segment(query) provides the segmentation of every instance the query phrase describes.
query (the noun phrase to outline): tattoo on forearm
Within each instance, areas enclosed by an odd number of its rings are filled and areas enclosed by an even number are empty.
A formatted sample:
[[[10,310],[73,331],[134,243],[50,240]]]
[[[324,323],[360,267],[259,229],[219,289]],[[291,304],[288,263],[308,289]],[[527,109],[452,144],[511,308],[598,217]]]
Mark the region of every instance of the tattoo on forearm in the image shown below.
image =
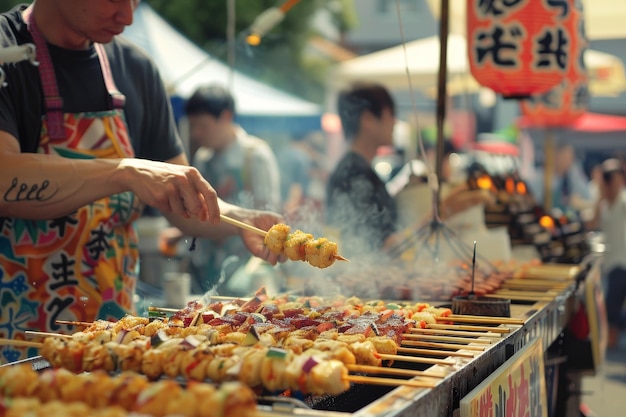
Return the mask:
[[[6,202],[36,201],[40,202],[44,202],[52,198],[57,193],[58,189],[49,189],[50,185],[49,181],[47,180],[42,181],[41,184],[37,183],[30,185],[24,182],[20,183],[17,177],[14,177],[10,186],[4,194],[2,199]]]

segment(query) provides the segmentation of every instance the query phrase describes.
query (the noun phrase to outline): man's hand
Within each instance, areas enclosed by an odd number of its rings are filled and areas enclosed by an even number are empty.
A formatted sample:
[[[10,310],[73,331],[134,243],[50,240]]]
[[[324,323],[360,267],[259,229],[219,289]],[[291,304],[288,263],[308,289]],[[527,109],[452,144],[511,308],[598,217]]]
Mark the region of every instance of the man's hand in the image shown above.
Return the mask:
[[[120,163],[121,180],[135,193],[142,202],[156,208],[166,215],[173,215],[185,218],[196,218],[204,221],[208,220],[215,225],[219,222],[220,210],[216,193],[212,186],[203,178],[196,168],[189,166],[151,161],[142,159],[123,159]]]
[[[264,243],[264,237],[259,234],[239,228],[241,237],[245,245],[251,254],[265,260],[274,266],[278,262],[284,262],[286,258],[283,256],[279,256],[271,253]],[[283,223],[284,219],[280,216],[274,213],[264,211],[252,210],[242,210],[238,212],[239,220],[263,230],[267,231],[274,225],[278,223]]]

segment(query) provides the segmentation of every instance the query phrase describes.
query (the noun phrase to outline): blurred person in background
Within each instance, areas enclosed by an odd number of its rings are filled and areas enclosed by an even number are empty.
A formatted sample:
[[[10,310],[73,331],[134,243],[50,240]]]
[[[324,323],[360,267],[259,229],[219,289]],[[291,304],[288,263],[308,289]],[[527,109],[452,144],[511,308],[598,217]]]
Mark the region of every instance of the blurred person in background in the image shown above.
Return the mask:
[[[620,330],[622,323],[622,313],[624,302],[626,298],[626,194],[624,187],[626,178],[624,168],[620,160],[612,158],[602,162],[602,181],[600,191],[600,198],[596,204],[595,215],[591,227],[598,227],[604,236],[605,249],[603,267],[606,284],[606,306],[609,325],[609,333],[608,348],[616,347],[618,343]]]
[[[591,196],[588,187],[588,180],[576,158],[574,147],[566,143],[562,143],[557,146],[554,159],[554,169],[551,194],[552,198],[552,207],[566,211],[570,209],[581,209],[588,205],[591,200]],[[540,167],[535,169],[534,173],[529,180],[529,185],[534,196],[538,203],[543,204],[545,198],[544,181],[544,168]]]
[[[280,149],[277,153],[278,164],[280,168],[281,178],[281,195],[283,203],[284,212],[290,214],[295,213],[307,198],[314,162],[312,155],[313,151],[308,144],[307,139],[307,134],[292,135],[292,137],[288,145]]]
[[[235,100],[227,89],[219,85],[201,86],[194,92],[185,105],[185,112],[189,122],[190,148],[193,153],[192,163],[214,187],[219,197],[228,202],[247,208],[281,211],[280,176],[276,157],[267,142],[249,134],[235,122]],[[198,240],[198,249],[191,253],[189,269],[194,279],[194,290],[204,292],[213,288],[218,281],[227,258],[236,256],[229,265],[233,270],[249,261],[250,255],[238,240],[229,238],[220,240]],[[169,228],[162,232],[161,239],[165,239],[170,246],[185,236],[178,228]]]
[[[395,104],[393,98],[384,86],[376,84],[356,84],[351,89],[341,92],[338,99],[338,110],[346,140],[349,144],[349,149],[336,166],[329,178],[326,193],[326,224],[336,231],[340,239],[342,252],[350,258],[382,250],[386,240],[396,232],[398,217],[396,203],[387,191],[384,183],[372,168],[372,162],[380,146],[393,146],[393,132],[395,121]]]
[[[591,169],[590,174],[590,179],[588,183],[588,188],[591,202],[596,203],[601,196],[601,190],[603,179],[603,173],[602,164],[597,164]]]

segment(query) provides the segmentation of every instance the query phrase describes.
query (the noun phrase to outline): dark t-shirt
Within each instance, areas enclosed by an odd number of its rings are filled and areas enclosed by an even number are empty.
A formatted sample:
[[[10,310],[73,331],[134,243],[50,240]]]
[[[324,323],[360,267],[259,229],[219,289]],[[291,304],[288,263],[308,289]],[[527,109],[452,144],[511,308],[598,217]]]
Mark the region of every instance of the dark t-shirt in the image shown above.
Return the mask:
[[[339,163],[329,178],[327,189],[327,224],[340,232],[341,236],[341,252],[354,257],[379,251],[383,244],[384,240],[396,231],[398,215],[396,203],[388,193],[383,183],[364,158],[353,152],[348,152]]]
[[[184,151],[176,129],[168,97],[155,65],[140,49],[121,37],[117,37],[105,47],[116,87],[126,96],[124,111],[130,136],[136,157],[154,160],[164,161],[180,155]],[[39,141],[42,117],[45,112],[43,104],[43,94],[37,68],[28,62],[3,65],[8,85],[0,90],[0,129],[18,138],[22,152],[36,152]],[[50,55],[54,65],[60,95],[63,99],[64,112],[71,113],[98,111],[111,109],[110,98],[105,86],[97,54],[93,46],[86,50],[69,50],[49,45]],[[20,11],[27,6],[19,6],[9,12],[0,15],[0,48],[33,42]]]

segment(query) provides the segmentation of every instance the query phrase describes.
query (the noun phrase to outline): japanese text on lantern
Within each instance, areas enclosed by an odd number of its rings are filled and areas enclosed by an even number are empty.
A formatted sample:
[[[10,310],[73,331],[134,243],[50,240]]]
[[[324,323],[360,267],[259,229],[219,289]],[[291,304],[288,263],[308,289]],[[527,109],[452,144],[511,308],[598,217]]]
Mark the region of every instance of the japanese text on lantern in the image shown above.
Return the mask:
[[[558,84],[567,72],[572,52],[573,35],[562,23],[572,10],[574,0],[467,0],[467,28],[468,50],[471,73],[479,83],[509,97],[523,97],[544,92]]]
[[[576,0],[553,0],[548,3],[560,12],[556,14],[566,29],[565,33],[569,34],[570,54],[566,66],[567,71],[563,80],[551,89],[543,93],[532,95],[528,98],[520,101],[521,112],[524,117],[524,125],[538,127],[562,127],[571,125],[587,111],[589,96],[589,84],[583,56],[587,46],[585,35],[582,5],[578,4]],[[548,31],[540,45],[555,47],[555,55],[546,54],[546,59],[553,59],[558,60],[564,58],[557,49],[565,46],[565,39],[562,43],[557,34],[553,31],[548,39]],[[563,20],[559,17],[564,15]],[[543,53],[543,50],[536,53]]]

